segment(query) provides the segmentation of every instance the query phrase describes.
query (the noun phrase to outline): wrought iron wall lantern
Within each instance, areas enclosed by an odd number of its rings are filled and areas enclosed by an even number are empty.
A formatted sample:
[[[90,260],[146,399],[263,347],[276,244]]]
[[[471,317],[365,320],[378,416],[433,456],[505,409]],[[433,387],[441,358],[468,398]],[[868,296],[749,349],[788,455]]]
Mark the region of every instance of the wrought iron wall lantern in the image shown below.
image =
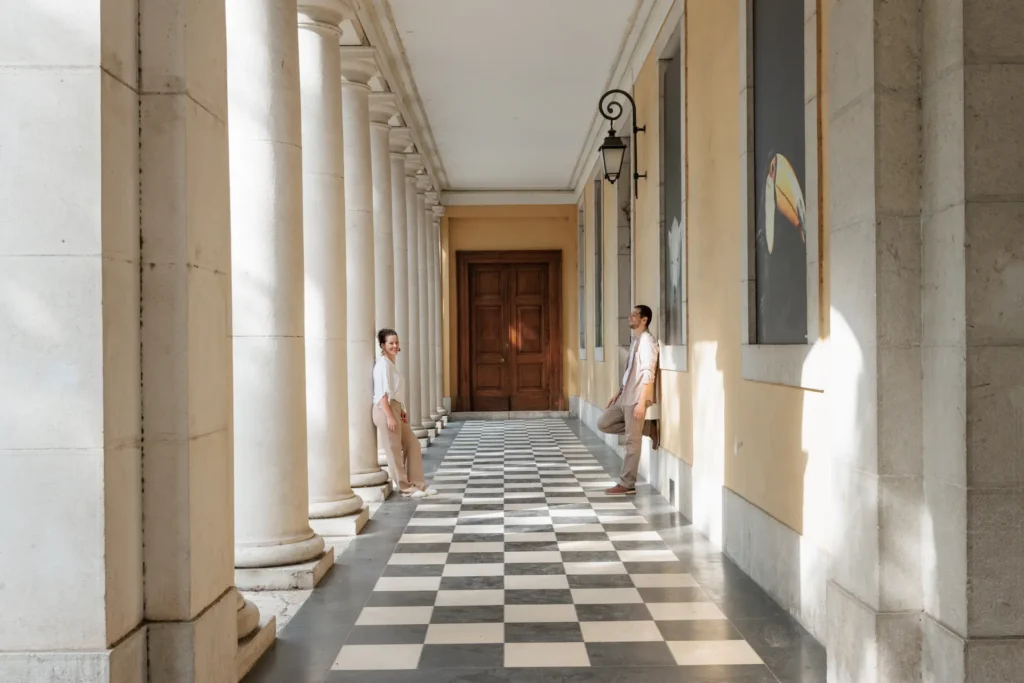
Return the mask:
[[[605,93],[601,98],[599,105],[600,114],[609,121],[609,132],[599,150],[602,155],[605,178],[613,185],[621,174],[623,160],[626,149],[626,143],[615,133],[614,122],[620,118],[624,112],[624,106],[618,101],[610,98],[616,95],[623,95],[629,103],[632,109],[633,133],[632,147],[633,153],[633,166],[634,196],[638,198],[638,179],[647,177],[646,173],[642,174],[638,173],[638,158],[636,134],[647,131],[645,126],[637,126],[636,104],[630,94],[620,89],[614,89]]]

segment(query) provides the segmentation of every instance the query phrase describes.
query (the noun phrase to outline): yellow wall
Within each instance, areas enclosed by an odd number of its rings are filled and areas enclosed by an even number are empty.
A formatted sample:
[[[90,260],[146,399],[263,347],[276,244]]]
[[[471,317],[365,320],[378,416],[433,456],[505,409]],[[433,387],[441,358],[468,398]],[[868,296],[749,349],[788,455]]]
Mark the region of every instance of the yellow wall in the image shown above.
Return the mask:
[[[575,205],[559,205],[541,206],[511,205],[507,206],[459,206],[447,207],[442,227],[442,241],[444,276],[443,286],[447,294],[444,304],[444,315],[449,324],[444,336],[444,388],[446,396],[454,396],[457,390],[457,345],[451,342],[457,338],[459,312],[453,302],[458,302],[457,283],[457,251],[557,250],[562,252],[562,354],[563,394],[567,398],[578,393],[577,380],[579,373],[577,362],[578,331],[577,300],[577,214]]]
[[[688,372],[661,371],[662,449],[684,460],[724,463],[724,485],[800,533],[803,528],[804,476],[810,450],[819,447],[824,396],[819,392],[748,381],[741,377],[741,291],[739,283],[743,218],[740,214],[739,47],[739,3],[720,0],[686,0],[686,68],[687,210]],[[639,123],[648,129],[639,135],[639,171],[649,175],[640,181],[634,224],[635,300],[655,309],[655,335],[660,311],[659,55],[652,50],[633,84]],[[602,408],[615,385],[617,361],[610,352],[603,365],[593,359],[593,245],[592,186],[588,184],[584,191],[587,213],[588,274],[587,293],[588,359],[580,363],[581,397]],[[828,291],[823,287],[821,311],[828,311]],[[827,175],[820,174],[820,192],[827,193]],[[606,234],[606,246],[614,243],[614,230]],[[822,261],[822,279],[827,282],[827,260]],[[614,323],[614,303],[605,315]],[[614,260],[609,263],[608,276],[615,274]],[[615,217],[613,207],[605,220],[606,225]],[[606,278],[606,287],[614,287],[614,277]],[[820,248],[827,254],[827,237]]]

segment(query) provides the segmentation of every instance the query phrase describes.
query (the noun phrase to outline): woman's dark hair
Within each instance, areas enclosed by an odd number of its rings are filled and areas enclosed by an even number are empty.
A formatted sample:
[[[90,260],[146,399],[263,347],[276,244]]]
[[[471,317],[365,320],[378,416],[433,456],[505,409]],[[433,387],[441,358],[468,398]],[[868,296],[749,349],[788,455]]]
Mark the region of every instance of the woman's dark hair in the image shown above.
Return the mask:
[[[377,334],[377,339],[380,347],[383,348],[389,336],[397,336],[397,332],[395,330],[388,328],[382,328]]]

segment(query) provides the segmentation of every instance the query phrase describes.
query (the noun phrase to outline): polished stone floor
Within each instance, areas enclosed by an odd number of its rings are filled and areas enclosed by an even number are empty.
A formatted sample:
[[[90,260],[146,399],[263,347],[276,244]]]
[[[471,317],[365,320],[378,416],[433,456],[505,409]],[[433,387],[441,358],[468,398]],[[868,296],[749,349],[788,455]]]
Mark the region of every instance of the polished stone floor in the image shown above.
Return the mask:
[[[385,503],[283,630],[276,645],[246,678],[247,683],[270,681],[450,682],[523,681],[818,683],[825,680],[825,651],[740,571],[718,553],[650,487],[640,485],[636,497],[608,497],[603,494],[619,464],[618,457],[576,421],[555,419],[456,423],[425,453],[426,469],[440,495],[421,501],[395,499]]]

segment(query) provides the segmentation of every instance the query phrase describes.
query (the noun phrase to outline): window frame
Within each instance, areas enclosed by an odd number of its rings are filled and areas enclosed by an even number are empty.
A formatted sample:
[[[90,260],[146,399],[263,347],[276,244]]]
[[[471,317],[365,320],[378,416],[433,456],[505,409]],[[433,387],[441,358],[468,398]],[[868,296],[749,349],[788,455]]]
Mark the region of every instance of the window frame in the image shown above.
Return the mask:
[[[659,140],[658,147],[659,183],[659,312],[656,316],[662,333],[659,337],[660,347],[659,368],[666,371],[687,372],[688,314],[688,231],[687,221],[688,201],[687,104],[686,14],[684,9],[678,25],[660,52],[658,64],[658,122]],[[666,93],[663,87],[667,61],[677,52],[680,64],[679,115],[680,202],[680,267],[681,271],[679,313],[681,321],[680,344],[667,344],[667,298],[669,290],[667,276],[668,238],[666,178],[667,159],[665,142],[668,123],[666,119]]]
[[[820,211],[821,202],[819,177],[820,171],[819,123],[820,119],[818,36],[820,18],[816,0],[804,0],[804,95],[807,246],[807,344],[757,344],[756,263],[756,195],[754,159],[754,42],[753,3],[773,0],[737,0],[739,4],[739,34],[742,38],[739,65],[739,132],[742,140],[740,190],[741,206],[741,376],[747,380],[818,390],[824,390],[823,353],[814,353],[824,342],[820,339],[821,321],[820,300],[821,296]]]

